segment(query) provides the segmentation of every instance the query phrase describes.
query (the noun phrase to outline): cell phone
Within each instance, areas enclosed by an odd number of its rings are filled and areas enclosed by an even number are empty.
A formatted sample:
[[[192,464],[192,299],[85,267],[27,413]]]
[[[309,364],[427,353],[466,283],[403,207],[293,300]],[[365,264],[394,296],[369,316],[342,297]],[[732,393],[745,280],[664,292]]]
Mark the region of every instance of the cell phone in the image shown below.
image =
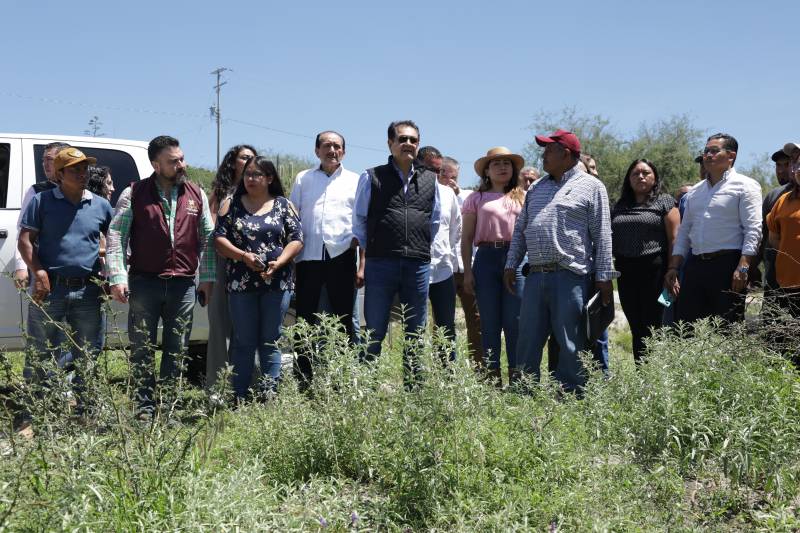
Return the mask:
[[[658,299],[658,303],[659,303],[666,308],[671,306],[672,301],[672,297],[668,290],[664,288]]]
[[[197,290],[196,293],[196,298],[201,307],[205,307],[206,305],[206,296],[204,292]]]
[[[266,269],[266,265],[267,266],[264,262],[260,257],[256,257],[254,260],[254,262],[258,267],[262,269]]]

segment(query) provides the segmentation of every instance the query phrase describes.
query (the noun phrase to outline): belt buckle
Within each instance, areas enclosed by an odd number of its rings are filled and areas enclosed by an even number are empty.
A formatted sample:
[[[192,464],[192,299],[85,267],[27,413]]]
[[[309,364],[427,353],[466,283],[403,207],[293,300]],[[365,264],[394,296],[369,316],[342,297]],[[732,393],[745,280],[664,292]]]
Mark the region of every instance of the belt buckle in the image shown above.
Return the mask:
[[[505,246],[505,241],[493,241],[493,247],[496,249],[504,248]]]
[[[174,276],[174,274],[158,274],[157,277],[162,280],[169,280],[173,278]]]

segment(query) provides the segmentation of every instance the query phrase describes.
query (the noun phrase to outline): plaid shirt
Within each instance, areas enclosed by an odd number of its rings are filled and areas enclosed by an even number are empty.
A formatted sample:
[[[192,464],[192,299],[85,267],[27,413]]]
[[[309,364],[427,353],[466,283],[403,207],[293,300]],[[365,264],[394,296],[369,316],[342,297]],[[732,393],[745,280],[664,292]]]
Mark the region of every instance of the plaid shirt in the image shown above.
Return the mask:
[[[538,181],[527,193],[523,207],[517,219],[506,264],[506,269],[516,269],[527,251],[530,265],[557,264],[578,274],[584,275],[594,273],[598,281],[607,281],[619,276],[612,264],[611,230],[609,203],[604,185],[596,178],[578,170],[576,166],[565,173],[558,182],[548,175]]]
[[[123,191],[118,200],[114,216],[108,232],[106,258],[109,281],[111,285],[127,283],[128,279],[127,268],[127,251],[133,217],[133,210],[131,206],[131,188],[129,187]],[[199,239],[202,244],[200,251],[199,282],[214,282],[216,277],[216,255],[211,240],[214,227],[206,194],[201,189],[202,205],[202,215],[201,222],[198,226]],[[156,182],[158,192],[163,210],[166,216],[171,240],[174,245],[174,229],[177,206],[177,187],[173,187],[168,199]]]

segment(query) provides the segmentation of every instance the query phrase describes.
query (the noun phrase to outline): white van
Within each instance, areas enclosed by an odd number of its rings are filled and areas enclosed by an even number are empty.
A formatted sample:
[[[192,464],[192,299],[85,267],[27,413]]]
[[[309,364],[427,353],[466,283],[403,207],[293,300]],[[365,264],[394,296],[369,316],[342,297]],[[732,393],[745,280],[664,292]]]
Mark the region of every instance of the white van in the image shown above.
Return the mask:
[[[77,137],[42,135],[10,134],[0,133],[0,267],[3,275],[0,281],[0,349],[17,350],[25,346],[21,332],[27,317],[27,299],[19,294],[13,282],[14,264],[14,253],[17,243],[17,225],[23,193],[36,182],[46,180],[42,163],[43,148],[49,143],[58,141],[67,143],[80,149],[88,155],[97,158],[99,165],[110,166],[115,189],[112,205],[116,203],[117,197],[130,183],[147,177],[152,174],[152,167],[148,159],[146,142],[94,137]],[[191,340],[192,353],[204,352],[208,337],[208,323],[206,309],[196,305]],[[118,313],[113,321],[109,318],[108,331],[108,343],[119,343],[119,338],[127,343],[127,307],[114,302],[113,306]],[[122,330],[122,336],[114,328]]]

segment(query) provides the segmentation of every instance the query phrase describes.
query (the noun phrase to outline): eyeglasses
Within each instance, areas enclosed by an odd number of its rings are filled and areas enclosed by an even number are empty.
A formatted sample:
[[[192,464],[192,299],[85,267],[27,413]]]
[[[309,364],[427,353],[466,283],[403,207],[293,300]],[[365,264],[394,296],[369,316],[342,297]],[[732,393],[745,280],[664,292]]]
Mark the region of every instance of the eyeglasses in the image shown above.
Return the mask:
[[[244,173],[244,177],[247,178],[255,180],[259,179],[266,178],[266,174],[265,174],[261,172],[246,172],[248,173]]]
[[[702,151],[703,155],[706,155],[711,154],[712,156],[717,154],[723,151],[725,151],[728,149],[716,147],[707,147]]]
[[[419,138],[417,137],[405,135],[401,135],[397,137],[397,142],[400,144],[409,143],[415,145],[419,143]]]

